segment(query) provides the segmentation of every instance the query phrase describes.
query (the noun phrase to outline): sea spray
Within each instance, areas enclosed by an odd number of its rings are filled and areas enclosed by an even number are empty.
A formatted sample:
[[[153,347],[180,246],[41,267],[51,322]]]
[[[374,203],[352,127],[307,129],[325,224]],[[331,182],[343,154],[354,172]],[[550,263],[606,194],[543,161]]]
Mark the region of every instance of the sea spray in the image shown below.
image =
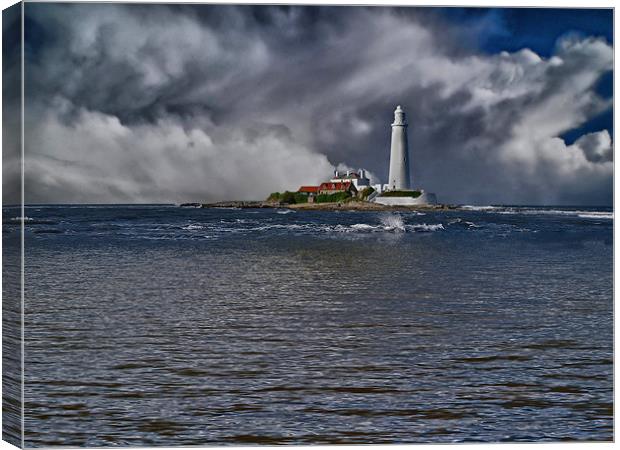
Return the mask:
[[[388,231],[402,231],[402,232],[406,231],[403,219],[400,215],[391,214],[381,216],[380,220],[382,224],[384,229]]]

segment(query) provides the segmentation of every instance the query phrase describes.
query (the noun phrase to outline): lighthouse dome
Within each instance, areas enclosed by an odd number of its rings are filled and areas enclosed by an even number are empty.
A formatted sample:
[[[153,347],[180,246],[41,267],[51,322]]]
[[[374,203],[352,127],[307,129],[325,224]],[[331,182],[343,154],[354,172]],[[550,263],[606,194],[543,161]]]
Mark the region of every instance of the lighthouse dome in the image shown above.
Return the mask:
[[[404,111],[401,106],[402,105],[398,105],[395,110],[394,113],[394,123],[391,125],[406,125],[406,116]]]

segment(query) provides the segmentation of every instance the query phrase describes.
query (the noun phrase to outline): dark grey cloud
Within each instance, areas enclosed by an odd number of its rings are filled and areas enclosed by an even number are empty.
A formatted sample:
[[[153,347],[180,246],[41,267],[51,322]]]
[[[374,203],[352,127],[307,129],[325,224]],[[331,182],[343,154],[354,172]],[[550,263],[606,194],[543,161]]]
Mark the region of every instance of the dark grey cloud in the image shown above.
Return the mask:
[[[21,4],[16,4],[2,11],[2,30],[3,34],[2,51],[3,74],[2,97],[3,118],[2,139],[3,200],[3,204],[19,204],[21,200],[21,117],[19,113],[21,106]]]
[[[612,194],[612,143],[607,131],[592,133],[567,146],[558,136],[612,106],[593,90],[600,76],[612,69],[613,50],[601,39],[568,37],[558,43],[555,55],[545,60],[527,48],[518,52],[487,55],[476,52],[472,33],[441,21],[427,9],[406,8],[221,6],[191,5],[47,4],[27,3],[27,30],[26,201],[35,202],[197,201],[230,198],[261,198],[271,191],[317,182],[329,175],[332,165],[367,168],[380,179],[386,179],[391,115],[396,103],[404,106],[409,115],[413,173],[417,185],[436,192],[443,201],[466,203],[610,203]]]

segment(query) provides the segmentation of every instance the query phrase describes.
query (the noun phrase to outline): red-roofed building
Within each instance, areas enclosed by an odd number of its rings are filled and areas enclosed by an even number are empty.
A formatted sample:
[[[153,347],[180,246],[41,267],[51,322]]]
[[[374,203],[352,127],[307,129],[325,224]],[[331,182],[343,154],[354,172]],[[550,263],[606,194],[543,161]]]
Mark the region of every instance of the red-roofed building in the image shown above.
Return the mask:
[[[332,194],[340,192],[349,192],[355,194],[357,190],[352,182],[323,182],[318,188],[318,194]]]
[[[313,194],[317,194],[319,189],[319,187],[317,186],[301,186],[298,190],[299,193]]]

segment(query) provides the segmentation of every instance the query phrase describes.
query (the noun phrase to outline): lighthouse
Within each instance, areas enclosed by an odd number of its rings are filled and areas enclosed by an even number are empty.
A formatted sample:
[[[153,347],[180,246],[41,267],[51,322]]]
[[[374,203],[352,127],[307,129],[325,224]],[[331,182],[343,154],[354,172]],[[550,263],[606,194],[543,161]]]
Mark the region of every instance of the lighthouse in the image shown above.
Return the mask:
[[[388,190],[406,190],[410,189],[410,179],[409,160],[407,136],[407,123],[404,111],[399,104],[394,112],[394,121],[391,125],[392,129],[389,173],[388,186]]]

